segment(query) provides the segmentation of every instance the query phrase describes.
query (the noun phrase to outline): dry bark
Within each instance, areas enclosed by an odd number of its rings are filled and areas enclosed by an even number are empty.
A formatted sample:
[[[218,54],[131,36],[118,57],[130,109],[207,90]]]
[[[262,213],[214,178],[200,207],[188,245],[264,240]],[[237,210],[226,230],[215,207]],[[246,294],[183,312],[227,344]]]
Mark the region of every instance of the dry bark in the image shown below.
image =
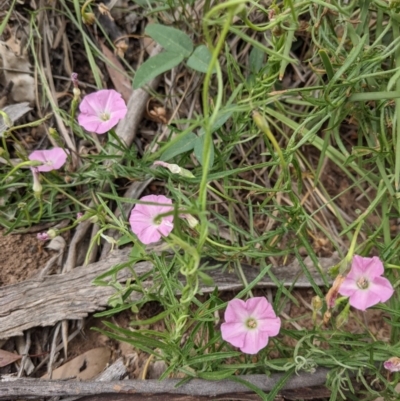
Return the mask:
[[[0,400],[11,400],[23,397],[27,399],[33,399],[41,397],[68,396],[88,396],[87,401],[102,400],[185,400],[215,399],[244,400],[254,399],[254,392],[244,385],[229,379],[217,381],[209,381],[198,379],[194,379],[176,388],[181,379],[170,379],[162,381],[156,380],[131,380],[104,382],[96,382],[56,381],[32,379],[19,379],[14,381],[0,382]],[[283,388],[285,390],[296,389],[324,384],[329,370],[320,368],[314,373],[300,373],[289,378]],[[277,374],[270,376],[260,374],[242,376],[238,377],[267,393],[274,389],[285,374]]]
[[[33,327],[44,326],[50,326],[65,319],[80,319],[86,317],[89,313],[102,310],[106,307],[108,298],[116,291],[111,287],[92,286],[93,279],[117,264],[126,263],[129,258],[129,249],[115,251],[107,258],[98,262],[76,268],[70,272],[63,274],[36,278],[1,288],[0,293],[0,339],[24,334],[23,331]],[[259,282],[258,287],[274,287],[278,283],[283,283],[287,286],[306,287],[310,286],[308,278],[298,275],[302,271],[298,266],[290,265],[270,269],[276,279],[274,281],[268,274]],[[242,289],[242,284],[234,271],[230,272],[219,267],[208,272],[215,282],[212,287],[202,287],[200,292],[207,293],[213,291],[217,286],[220,291]],[[243,271],[248,283],[254,280],[259,273],[259,268],[242,264]],[[150,262],[141,262],[134,265],[136,274],[140,275],[150,271],[153,267]],[[122,283],[131,276],[130,270],[126,268],[119,272],[118,278]],[[313,273],[313,278],[317,285],[323,285],[323,281],[318,273]],[[132,293],[132,300],[141,298],[141,293]],[[325,263],[321,258],[321,264],[333,265],[332,260],[328,259]],[[210,260],[208,266],[218,266],[218,262]]]

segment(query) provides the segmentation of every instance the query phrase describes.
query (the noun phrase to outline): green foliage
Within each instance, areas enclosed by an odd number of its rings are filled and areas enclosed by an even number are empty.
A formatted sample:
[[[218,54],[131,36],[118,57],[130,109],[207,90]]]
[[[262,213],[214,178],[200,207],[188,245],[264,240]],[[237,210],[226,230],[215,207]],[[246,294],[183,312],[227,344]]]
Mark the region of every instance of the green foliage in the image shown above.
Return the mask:
[[[99,141],[86,133],[53,103],[43,70],[39,70],[46,102],[77,138],[96,149],[81,155],[75,168],[42,174],[42,198],[32,196],[32,178],[29,168],[15,168],[15,159],[27,160],[26,146],[17,133],[24,128],[12,127],[2,139],[0,224],[10,233],[40,223],[70,222],[60,232],[71,230],[83,222],[94,220],[100,227],[90,246],[107,240],[108,230],[114,230],[118,245],[135,244],[127,263],[112,267],[94,280],[94,285],[111,286],[115,291],[106,310],[97,315],[105,319],[124,310],[132,310],[133,321],[130,330],[107,321],[104,333],[167,362],[165,377],[170,373],[209,379],[231,378],[238,381],[237,375],[282,373],[282,380],[269,396],[246,384],[265,399],[272,398],[293,374],[325,367],[331,370],[327,379],[332,401],[355,393],[352,382],[357,379],[368,398],[377,396],[372,382],[384,389],[383,396],[394,397],[398,374],[388,375],[381,363],[392,356],[400,356],[399,237],[397,220],[400,210],[400,38],[398,4],[379,1],[338,3],[289,1],[273,5],[267,10],[259,2],[229,1],[211,7],[208,1],[198,21],[189,2],[167,1],[138,2],[142,13],[174,25],[149,24],[145,32],[165,49],[160,55],[147,59],[135,72],[125,64],[135,88],[142,87],[151,79],[175,67],[177,73],[170,87],[165,83],[162,102],[176,113],[170,125],[152,135],[138,137],[143,148],[128,151],[123,144],[111,140]],[[355,242],[355,252],[365,256],[380,255],[385,264],[385,273],[397,290],[389,303],[375,307],[385,315],[385,338],[365,325],[364,318],[351,308],[348,316],[344,299],[335,309],[330,324],[323,326],[321,321],[326,305],[311,318],[312,311],[288,317],[284,313],[288,304],[299,305],[304,301],[294,289],[284,287],[271,270],[271,264],[281,265],[296,261],[313,294],[323,299],[333,278],[320,267],[320,258],[335,253],[342,259],[336,267],[346,265],[346,254],[358,227],[362,227]],[[244,298],[257,294],[257,282],[268,276],[275,284],[273,307],[286,323],[284,329],[255,357],[247,357],[223,341],[217,323],[227,304],[217,289],[208,296],[198,296],[203,285],[212,286],[210,266],[228,275],[238,274],[244,284],[237,297]],[[129,210],[138,200],[123,196],[128,184],[154,180],[174,200],[174,231],[157,250],[141,247],[128,225]],[[97,63],[97,47],[75,16],[80,13],[61,3],[63,12],[80,33],[95,83],[102,84]],[[169,161],[191,171],[195,178],[183,177],[160,167],[152,168],[154,160]],[[137,312],[149,302],[157,302],[161,310],[149,319],[138,319]],[[257,278],[248,284],[240,268],[244,262],[257,268]],[[349,326],[336,324],[344,315],[361,333],[350,333]],[[200,222],[191,228],[181,214],[189,213]],[[127,268],[132,278],[121,285],[118,275]],[[153,266],[147,272],[137,274],[143,260]],[[162,325],[162,330],[148,329],[147,324]],[[85,212],[81,222],[76,220],[76,212]],[[316,276],[327,285],[317,286]],[[210,265],[208,258],[220,263]],[[42,35],[37,31],[32,41]]]
[[[143,86],[152,79],[161,74],[179,65],[184,59],[188,59],[186,64],[191,68],[200,72],[207,73],[211,59],[211,55],[208,49],[205,45],[200,45],[193,52],[193,44],[191,38],[183,32],[174,28],[158,24],[148,24],[144,32],[164,48],[164,52],[148,59],[138,68],[133,81],[133,86],[135,89]]]
[[[167,71],[175,67],[181,63],[184,58],[183,54],[167,51],[156,55],[152,57],[145,61],[137,71],[134,78],[133,83],[133,87],[136,89],[141,87],[154,78]]]

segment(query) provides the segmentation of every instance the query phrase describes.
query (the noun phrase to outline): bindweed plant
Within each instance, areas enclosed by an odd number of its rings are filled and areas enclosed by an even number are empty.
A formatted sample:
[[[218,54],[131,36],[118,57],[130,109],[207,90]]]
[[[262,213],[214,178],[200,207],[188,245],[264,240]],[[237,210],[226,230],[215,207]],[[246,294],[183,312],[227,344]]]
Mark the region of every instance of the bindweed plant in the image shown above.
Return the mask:
[[[116,134],[115,125],[131,117],[119,91],[102,88],[91,37],[82,28],[81,2],[75,2],[73,11],[62,1],[61,10],[79,30],[97,89],[79,99],[84,89],[75,76],[70,110],[54,110],[85,150],[73,152],[53,129],[53,141],[59,146],[28,152],[12,126],[2,135],[1,195],[0,222],[10,233],[39,222],[69,221],[67,226],[39,233],[39,240],[46,240],[87,223],[98,225],[87,254],[96,246],[131,247],[129,259],[99,276],[93,284],[114,286],[115,291],[106,310],[96,315],[104,319],[124,310],[132,310],[132,327],[120,327],[106,319],[104,334],[125,342],[167,364],[161,378],[174,376],[215,380],[245,374],[283,372],[282,379],[268,396],[253,388],[263,399],[272,400],[291,375],[329,367],[327,384],[332,392],[331,399],[395,397],[400,358],[398,268],[400,159],[396,156],[400,143],[400,33],[397,3],[377,1],[343,2],[285,1],[268,7],[259,2],[228,0],[214,5],[206,0],[201,16],[193,2],[141,3],[140,12],[160,23],[149,24],[143,33],[163,47],[164,51],[138,65],[136,73],[124,65],[134,88],[141,87],[163,72],[163,91],[157,95],[167,109],[174,110],[166,124],[152,136],[145,129],[131,148]],[[307,300],[296,289],[296,278],[289,283],[278,280],[272,266],[283,266],[296,261],[312,294]],[[215,271],[226,277],[236,275],[242,288],[230,299],[219,292],[212,277]],[[138,313],[149,301],[158,301],[162,310],[155,316],[140,321]],[[145,196],[124,196],[124,189],[134,183],[150,183]],[[266,276],[275,285],[272,293],[255,288]],[[307,306],[299,317],[287,313],[288,304],[299,309],[301,303]],[[127,268],[132,276],[125,284],[118,281],[118,272]],[[256,275],[249,281],[242,266],[251,265]],[[331,257],[330,271],[323,270],[321,259]],[[379,314],[378,327],[370,322],[372,311]],[[142,262],[149,262],[151,270],[141,270]]]

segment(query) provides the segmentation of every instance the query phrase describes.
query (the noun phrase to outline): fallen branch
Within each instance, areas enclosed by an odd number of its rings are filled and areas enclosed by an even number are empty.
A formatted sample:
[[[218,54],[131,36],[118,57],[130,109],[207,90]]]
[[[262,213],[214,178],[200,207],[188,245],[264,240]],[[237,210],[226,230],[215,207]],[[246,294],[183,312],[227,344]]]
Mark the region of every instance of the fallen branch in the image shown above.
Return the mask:
[[[10,400],[23,397],[29,399],[59,396],[96,396],[85,400],[153,400],[177,400],[184,401],[203,399],[226,399],[233,400],[238,399],[245,400],[254,399],[254,392],[244,385],[229,379],[218,381],[209,381],[198,379],[194,379],[179,387],[175,387],[182,379],[168,379],[163,381],[155,380],[129,380],[105,382],[97,382],[57,381],[33,379],[19,379],[14,381],[0,382],[0,400]],[[283,388],[287,390],[321,385],[325,383],[329,370],[321,368],[314,373],[300,373],[289,378]],[[237,377],[268,393],[273,390],[285,374],[275,374],[269,377],[266,375],[258,374]],[[249,394],[253,398],[248,398]]]
[[[86,317],[89,313],[102,310],[106,307],[109,298],[115,291],[112,287],[92,286],[92,280],[117,264],[126,263],[129,259],[130,248],[113,252],[104,260],[74,269],[68,273],[37,278],[1,288],[0,293],[0,339],[21,335],[23,331],[33,327],[44,326],[50,326],[65,319],[80,319]],[[259,282],[258,287],[276,287],[278,283],[282,283],[286,286],[294,286],[298,288],[310,287],[308,279],[300,274],[302,269],[295,265],[271,268],[274,279],[267,275]],[[217,267],[207,272],[214,279],[214,285],[209,287],[201,287],[200,291],[204,293],[212,292],[217,287],[220,291],[242,289],[242,284],[234,271],[230,272],[219,267],[219,262],[209,260],[208,267]],[[259,273],[259,268],[247,265],[241,265],[248,282],[254,280]],[[134,265],[136,275],[141,275],[150,271],[153,267],[150,262],[141,262]],[[119,272],[118,279],[121,283],[132,277],[129,269],[123,269]],[[323,258],[319,262],[327,268],[335,263],[334,259]],[[317,272],[310,273],[317,285],[324,285],[323,281]],[[141,293],[132,293],[131,300],[140,299]]]

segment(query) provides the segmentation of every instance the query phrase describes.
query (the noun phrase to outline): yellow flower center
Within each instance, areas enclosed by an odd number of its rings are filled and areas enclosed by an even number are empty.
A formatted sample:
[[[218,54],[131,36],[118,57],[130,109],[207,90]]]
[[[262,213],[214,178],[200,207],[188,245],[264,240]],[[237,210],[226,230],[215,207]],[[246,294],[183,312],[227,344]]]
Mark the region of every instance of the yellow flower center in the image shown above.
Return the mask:
[[[252,329],[258,328],[257,327],[257,321],[253,318],[249,318],[246,322],[246,324],[247,328]]]
[[[100,119],[103,121],[108,121],[110,119],[110,115],[107,113],[105,112],[100,114]]]
[[[367,289],[369,286],[369,282],[365,277],[361,277],[357,282],[357,286],[361,289]]]

